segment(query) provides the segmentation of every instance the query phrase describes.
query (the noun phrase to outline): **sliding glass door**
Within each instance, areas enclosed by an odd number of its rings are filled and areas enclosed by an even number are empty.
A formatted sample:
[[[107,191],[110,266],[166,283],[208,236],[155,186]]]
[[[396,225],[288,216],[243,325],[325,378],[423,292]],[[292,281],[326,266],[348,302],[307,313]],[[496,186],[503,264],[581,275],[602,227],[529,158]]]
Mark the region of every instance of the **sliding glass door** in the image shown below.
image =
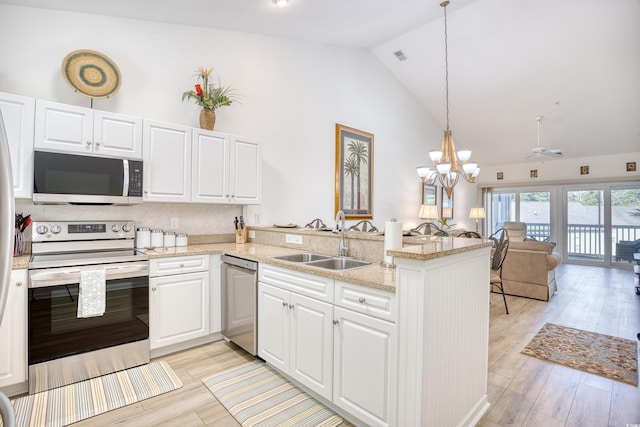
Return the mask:
[[[640,183],[631,184],[604,184],[587,186],[565,187],[564,220],[566,227],[565,238],[566,242],[564,255],[566,260],[578,263],[593,263],[606,266],[615,265],[630,265],[633,260],[633,253],[640,251]]]
[[[566,245],[567,259],[579,261],[590,261],[603,262],[605,255],[605,232],[604,191],[596,189],[586,189],[582,190],[566,190],[566,233],[565,237]]]

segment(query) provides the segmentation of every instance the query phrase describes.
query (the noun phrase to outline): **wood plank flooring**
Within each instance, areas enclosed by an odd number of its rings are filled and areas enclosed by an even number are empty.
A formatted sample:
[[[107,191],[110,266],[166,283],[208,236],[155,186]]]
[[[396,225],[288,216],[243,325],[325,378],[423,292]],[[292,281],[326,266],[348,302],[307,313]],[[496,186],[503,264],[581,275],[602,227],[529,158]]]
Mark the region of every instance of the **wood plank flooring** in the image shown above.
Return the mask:
[[[478,425],[482,427],[509,426],[537,426],[624,427],[628,424],[640,424],[640,389],[635,387],[553,364],[520,354],[521,349],[529,342],[546,321],[635,340],[640,328],[640,297],[635,294],[632,271],[627,270],[569,265],[562,265],[557,269],[558,292],[549,303],[516,297],[507,297],[511,315],[505,314],[501,295],[491,295],[491,310],[489,360],[489,400],[492,406]],[[183,381],[184,388],[74,424],[81,427],[110,425],[127,426],[238,426],[236,422],[201,383],[202,378],[242,364],[251,359],[247,354],[224,342],[218,342],[163,357]]]

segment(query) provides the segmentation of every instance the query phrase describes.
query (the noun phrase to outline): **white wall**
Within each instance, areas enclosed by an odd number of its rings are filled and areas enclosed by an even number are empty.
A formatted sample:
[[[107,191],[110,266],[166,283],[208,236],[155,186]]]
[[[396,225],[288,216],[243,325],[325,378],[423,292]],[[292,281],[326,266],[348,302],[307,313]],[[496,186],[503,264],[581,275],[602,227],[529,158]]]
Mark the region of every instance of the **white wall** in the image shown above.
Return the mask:
[[[241,103],[217,111],[216,130],[262,139],[264,146],[264,202],[261,206],[245,208],[245,219],[252,225],[255,212],[260,214],[261,224],[294,223],[302,225],[318,217],[330,223],[334,213],[335,124],[339,123],[375,134],[374,165],[374,222],[380,229],[388,218],[395,217],[409,225],[415,225],[420,201],[415,166],[428,161],[427,150],[439,146],[442,130],[414,98],[369,51],[306,43],[277,38],[219,30],[55,11],[0,5],[0,59],[0,91],[76,105],[90,106],[89,99],[75,93],[63,80],[60,70],[62,59],[76,48],[102,51],[119,65],[123,81],[120,90],[112,99],[94,100],[94,108],[193,126],[197,126],[199,108],[193,103],[181,103],[181,94],[194,85],[193,73],[199,66],[214,67],[223,84],[234,87],[241,96]],[[231,231],[231,221],[207,221],[196,217],[195,222],[202,221],[207,233]],[[191,214],[187,205],[173,210],[188,221]],[[85,210],[76,211],[69,208],[58,215],[93,215]],[[227,210],[212,206],[213,215],[229,215]],[[125,208],[118,208],[113,214],[128,216]]]

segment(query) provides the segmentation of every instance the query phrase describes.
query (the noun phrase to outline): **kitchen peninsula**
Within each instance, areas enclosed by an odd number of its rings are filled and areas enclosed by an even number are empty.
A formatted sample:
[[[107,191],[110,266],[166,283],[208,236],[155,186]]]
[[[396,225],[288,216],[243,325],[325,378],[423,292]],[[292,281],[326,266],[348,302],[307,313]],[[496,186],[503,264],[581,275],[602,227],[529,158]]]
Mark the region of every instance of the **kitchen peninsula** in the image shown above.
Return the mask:
[[[306,245],[298,249],[267,239],[261,239],[261,229],[256,229],[258,238],[247,244],[223,243],[192,244],[186,247],[162,248],[147,251],[151,259],[200,255],[211,255],[211,278],[219,268],[214,260],[224,253],[259,262],[264,267],[297,274],[328,278],[331,284],[335,283],[335,319],[344,322],[345,317],[337,314],[349,311],[341,303],[341,290],[353,284],[350,290],[370,289],[372,295],[389,295],[390,315],[384,323],[390,326],[388,338],[388,355],[370,354],[365,362],[358,354],[358,363],[369,370],[384,365],[389,372],[372,371],[370,377],[386,391],[383,395],[367,391],[362,394],[371,409],[371,418],[346,408],[339,399],[329,399],[336,407],[369,425],[390,426],[433,426],[450,425],[471,426],[477,423],[489,406],[487,399],[487,378],[489,307],[489,269],[490,243],[474,239],[419,237],[406,239],[404,249],[389,251],[394,257],[397,268],[388,269],[375,262],[368,266],[342,271],[335,271],[279,260],[272,257],[310,251]],[[335,236],[319,233],[328,247],[334,249]],[[330,352],[331,358],[337,360],[351,350]],[[309,236],[309,231],[288,229],[287,234],[296,233]],[[349,234],[349,243],[357,246],[355,235]],[[333,376],[333,390],[338,389],[338,377]],[[342,323],[330,333],[338,336]],[[385,360],[382,365],[373,360]],[[323,253],[335,254],[333,249]]]

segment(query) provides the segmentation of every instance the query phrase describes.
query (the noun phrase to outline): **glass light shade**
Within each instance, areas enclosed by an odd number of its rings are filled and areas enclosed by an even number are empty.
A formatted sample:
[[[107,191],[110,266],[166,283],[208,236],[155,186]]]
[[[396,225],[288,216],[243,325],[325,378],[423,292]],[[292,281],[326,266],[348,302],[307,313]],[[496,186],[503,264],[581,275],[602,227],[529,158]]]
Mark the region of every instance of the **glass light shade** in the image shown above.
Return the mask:
[[[416,168],[416,171],[420,178],[425,178],[429,175],[430,169],[429,167],[424,166],[420,166]]]
[[[429,156],[432,162],[437,163],[435,164],[439,163],[442,157],[442,151],[438,150],[430,150],[429,152]]]
[[[473,173],[472,174],[472,175],[474,178],[478,176],[480,172],[480,168],[478,166]]]
[[[463,164],[463,167],[464,173],[468,174],[472,174],[475,171],[477,167],[477,163],[473,162],[471,162]]]
[[[419,211],[418,217],[422,219],[437,219],[438,217],[437,210],[437,206],[435,205],[426,205],[422,204]]]
[[[437,169],[440,174],[446,174],[450,172],[451,168],[451,164],[449,163],[440,163],[436,165]]]
[[[457,152],[458,159],[462,162],[467,162],[470,158],[472,153],[471,150],[465,149],[464,149]]]
[[[485,218],[485,213],[484,208],[480,207],[474,207],[476,208],[471,208],[469,218],[474,219],[480,219]]]
[[[458,175],[458,172],[456,171],[451,171],[450,170],[449,175],[451,179],[452,180],[456,180]]]

